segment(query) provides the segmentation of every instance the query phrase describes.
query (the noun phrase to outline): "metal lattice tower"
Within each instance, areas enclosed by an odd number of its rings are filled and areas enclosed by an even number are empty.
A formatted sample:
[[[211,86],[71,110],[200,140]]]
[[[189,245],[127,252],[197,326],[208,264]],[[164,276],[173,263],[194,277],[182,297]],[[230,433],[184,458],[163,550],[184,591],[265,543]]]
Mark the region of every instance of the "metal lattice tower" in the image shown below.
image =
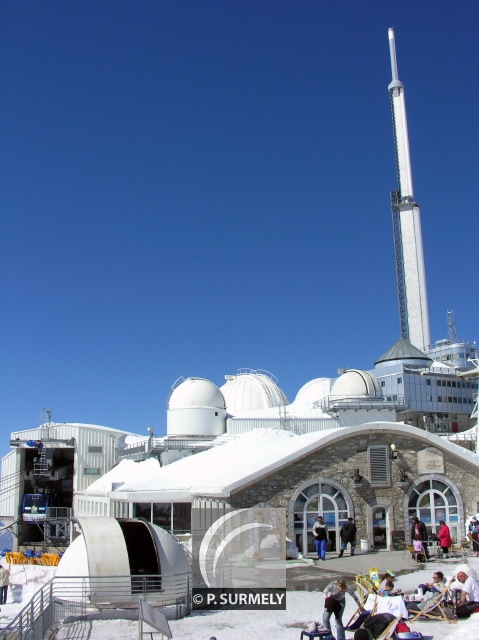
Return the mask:
[[[448,309],[446,318],[447,322],[448,330],[448,339],[450,344],[456,344],[460,342],[458,335],[456,331],[454,319],[454,315],[452,309],[450,312]]]

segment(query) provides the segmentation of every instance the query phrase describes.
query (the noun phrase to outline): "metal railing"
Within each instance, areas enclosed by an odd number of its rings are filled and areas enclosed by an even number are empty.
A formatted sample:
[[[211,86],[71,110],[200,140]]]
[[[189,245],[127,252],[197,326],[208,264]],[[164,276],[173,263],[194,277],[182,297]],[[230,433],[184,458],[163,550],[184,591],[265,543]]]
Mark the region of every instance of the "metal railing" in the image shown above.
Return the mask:
[[[0,640],[43,640],[46,633],[68,621],[85,620],[105,609],[115,609],[120,618],[119,609],[129,610],[138,608],[140,598],[160,609],[168,619],[180,619],[191,612],[191,573],[170,576],[155,575],[84,577],[55,577],[34,594],[29,602],[10,623],[0,630]]]

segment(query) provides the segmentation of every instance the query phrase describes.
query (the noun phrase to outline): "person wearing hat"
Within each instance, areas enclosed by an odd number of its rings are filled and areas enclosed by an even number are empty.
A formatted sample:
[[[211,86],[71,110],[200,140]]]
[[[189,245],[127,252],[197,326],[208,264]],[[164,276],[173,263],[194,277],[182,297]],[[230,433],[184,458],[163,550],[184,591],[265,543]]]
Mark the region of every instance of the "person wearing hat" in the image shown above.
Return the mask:
[[[470,523],[468,528],[472,539],[472,546],[474,553],[475,557],[479,557],[479,522],[475,516],[473,516]]]
[[[387,582],[394,582],[395,577],[396,577],[394,573],[390,569],[388,572],[384,573],[381,579],[381,581],[377,590],[379,595],[383,594],[381,593],[385,590]],[[398,595],[401,593],[401,589],[396,589],[394,594],[390,594],[393,595]]]

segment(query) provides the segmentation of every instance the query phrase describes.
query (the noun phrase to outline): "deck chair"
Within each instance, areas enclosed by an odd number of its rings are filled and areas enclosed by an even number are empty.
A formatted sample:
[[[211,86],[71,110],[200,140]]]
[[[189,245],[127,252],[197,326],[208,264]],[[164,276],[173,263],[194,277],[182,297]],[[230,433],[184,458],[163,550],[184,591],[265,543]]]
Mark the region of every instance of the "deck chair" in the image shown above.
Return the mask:
[[[380,635],[376,637],[376,640],[388,640],[392,638],[398,624],[401,620],[401,616],[398,616],[396,619],[392,620],[390,624],[388,626]]]
[[[392,638],[398,624],[402,619],[401,615],[396,616],[398,617],[394,617],[388,625],[379,635],[375,636],[376,640],[388,640]],[[364,623],[362,627],[364,629]]]
[[[448,552],[456,557],[461,557],[465,558],[467,555],[466,550],[471,544],[470,540],[465,540],[451,545]]]
[[[375,599],[369,600],[370,595],[376,596],[377,591],[367,575],[358,574],[355,578],[355,584],[360,602],[345,627],[347,630],[354,631],[361,627],[363,621],[369,614],[374,612],[376,605]],[[361,611],[362,608],[365,611]]]
[[[427,602],[424,608],[416,611],[411,609],[409,610],[409,614],[414,616],[408,620],[411,623],[421,618],[445,621],[449,623],[456,623],[457,619],[454,613],[449,606],[446,605],[448,592],[453,580],[452,578],[446,585],[434,598]]]

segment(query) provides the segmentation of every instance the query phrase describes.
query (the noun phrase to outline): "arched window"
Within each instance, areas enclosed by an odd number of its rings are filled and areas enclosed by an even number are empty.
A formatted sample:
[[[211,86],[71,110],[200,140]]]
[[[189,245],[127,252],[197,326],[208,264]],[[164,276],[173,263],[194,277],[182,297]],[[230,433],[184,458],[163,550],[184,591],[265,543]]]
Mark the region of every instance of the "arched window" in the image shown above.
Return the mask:
[[[450,528],[452,537],[458,539],[460,520],[458,498],[452,487],[446,481],[431,478],[420,482],[412,488],[409,496],[408,509],[409,524],[411,524],[411,517],[416,516],[426,525],[429,534],[436,533],[439,527],[439,521],[444,520]]]
[[[339,550],[339,531],[342,526],[353,513],[352,502],[343,487],[333,481],[322,479],[308,482],[304,485],[294,494],[290,511],[293,522],[295,543],[303,554],[313,553],[315,548],[312,533],[312,528],[318,515],[322,516],[328,529],[331,550]]]

